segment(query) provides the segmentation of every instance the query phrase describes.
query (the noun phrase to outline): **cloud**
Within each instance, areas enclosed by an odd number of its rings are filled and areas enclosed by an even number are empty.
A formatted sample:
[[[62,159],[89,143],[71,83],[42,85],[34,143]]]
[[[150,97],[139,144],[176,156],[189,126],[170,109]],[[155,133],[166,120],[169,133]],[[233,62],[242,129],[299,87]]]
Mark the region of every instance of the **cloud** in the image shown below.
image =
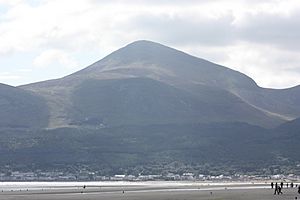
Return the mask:
[[[97,49],[105,45],[110,47],[129,42],[136,39],[151,38],[177,45],[186,45],[190,43],[206,45],[228,45],[240,40],[256,42],[288,44],[296,46],[291,40],[298,40],[299,30],[298,16],[296,6],[292,8],[282,4],[285,11],[274,9],[279,5],[278,1],[269,1],[250,3],[246,1],[183,1],[172,1],[166,0],[157,2],[138,0],[128,2],[122,1],[109,1],[79,0],[75,1],[65,0],[43,0],[40,4],[33,6],[31,1],[14,0],[17,2],[4,16],[0,25],[0,53],[19,51],[28,51],[38,48],[54,48],[74,50],[78,51],[85,48]],[[6,0],[0,0],[4,2],[11,2]],[[285,15],[292,13],[289,17]]]
[[[143,34],[147,37],[157,38],[159,40],[169,43],[177,45],[191,45],[189,44],[199,45],[197,44],[212,46],[227,45],[231,44],[235,42],[235,28],[232,23],[233,23],[234,19],[230,14],[223,17],[212,18],[205,16],[199,16],[198,18],[194,18],[191,16],[182,16],[174,15],[176,16],[160,15],[142,15],[133,20],[135,24],[132,29],[142,29],[145,33]]]
[[[286,36],[288,29],[294,40],[299,35],[297,15],[284,18],[283,13],[274,12],[270,13],[263,8],[267,6],[271,11],[276,4],[272,1],[263,1],[266,3],[250,3],[246,1],[183,1],[177,1],[173,3],[167,0],[157,2],[138,0],[128,2],[120,1],[113,2],[105,1],[79,0],[75,1],[65,0],[43,0],[40,4],[33,6],[31,1],[20,1],[8,11],[0,24],[0,54],[9,53],[17,51],[29,51],[39,48],[47,48],[66,49],[70,51],[88,49],[112,48],[138,39],[148,38],[176,45],[186,45],[195,44],[219,46],[230,45],[240,40],[259,42],[273,42],[280,37],[281,43],[287,43],[294,44]]]
[[[38,57],[35,58],[33,62],[34,66],[41,67],[46,67],[54,63],[56,63],[63,66],[68,68],[72,68],[77,67],[78,64],[77,63],[70,55],[65,52],[61,50],[53,49],[42,52]]]
[[[295,49],[300,50],[300,36],[299,38],[300,32],[300,20],[299,22],[300,15],[299,11],[296,13],[291,13],[287,16],[275,14],[264,13],[256,14],[252,14],[247,17],[247,21],[242,24],[238,26],[238,38],[245,41],[258,43],[270,45],[275,46],[278,48]]]
[[[21,79],[21,78],[20,76],[11,74],[12,73],[2,72],[4,73],[0,73],[0,80],[3,81],[13,81]]]
[[[4,5],[9,6],[15,5],[22,2],[24,0],[0,0],[0,5]]]
[[[16,70],[17,72],[21,72],[26,73],[31,72],[34,70],[27,68],[21,68]]]
[[[32,61],[32,65],[49,69],[66,68],[79,69],[91,64],[79,62],[84,59],[79,55],[86,55],[88,51],[95,55],[99,55],[99,59],[124,45],[139,39],[149,39],[180,49],[184,50],[196,55],[242,71],[256,80],[263,86],[272,86],[281,87],[290,86],[297,83],[291,74],[299,72],[299,45],[300,25],[299,20],[300,2],[292,0],[279,1],[275,0],[260,1],[256,0],[207,0],[199,1],[193,0],[181,1],[177,0],[173,1],[169,0],[156,1],[138,0],[128,1],[120,0],[116,1],[78,0],[0,0],[0,6],[5,6],[5,11],[0,16],[0,56],[23,54],[28,53],[38,55]],[[279,81],[273,70],[286,74],[284,83]],[[260,73],[269,75],[265,79]]]
[[[295,51],[291,52],[285,49],[276,49],[271,46],[267,46],[263,44],[259,44],[248,42],[241,42],[237,44],[223,49],[222,50],[222,54],[228,55],[224,59],[219,62],[224,65],[239,71],[246,74],[254,79],[260,86],[267,87],[285,88],[299,84],[300,76],[299,70],[300,68],[300,52]]]

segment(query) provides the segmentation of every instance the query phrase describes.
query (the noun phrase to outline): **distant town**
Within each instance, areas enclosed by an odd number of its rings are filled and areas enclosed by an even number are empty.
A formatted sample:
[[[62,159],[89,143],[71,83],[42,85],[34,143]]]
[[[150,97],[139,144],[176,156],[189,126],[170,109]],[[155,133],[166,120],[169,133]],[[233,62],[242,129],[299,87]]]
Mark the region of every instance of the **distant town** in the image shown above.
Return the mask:
[[[87,171],[82,171],[77,174],[72,173],[68,172],[58,171],[43,171],[29,172],[13,171],[6,173],[0,173],[0,181],[230,181],[262,181],[275,180],[298,181],[300,180],[300,176],[293,174],[285,175],[281,174],[273,175],[268,175],[264,176],[260,175],[247,175],[243,174],[225,175],[222,174],[218,175],[213,175],[195,174],[191,172],[188,172],[181,174],[168,173],[163,175],[161,174],[145,175],[141,174],[137,175],[132,175],[118,174],[110,176],[97,175],[97,172]]]

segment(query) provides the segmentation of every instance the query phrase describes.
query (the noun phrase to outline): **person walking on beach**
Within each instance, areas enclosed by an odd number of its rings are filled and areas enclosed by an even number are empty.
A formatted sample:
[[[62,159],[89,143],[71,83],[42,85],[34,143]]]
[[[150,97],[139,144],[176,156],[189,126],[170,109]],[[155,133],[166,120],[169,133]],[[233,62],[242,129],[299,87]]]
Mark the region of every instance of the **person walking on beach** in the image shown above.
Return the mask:
[[[274,186],[274,183],[272,181],[271,183],[271,187],[273,190]]]
[[[278,186],[278,192],[277,190],[279,196],[279,194],[283,194],[282,191],[282,187]]]
[[[291,187],[292,189],[293,187],[293,183],[292,181],[290,185]]]
[[[300,186],[298,186],[298,192],[300,195]]]
[[[283,182],[281,182],[280,185],[281,188],[283,188]]]
[[[274,195],[278,194],[278,185],[276,181],[275,186],[275,188]]]

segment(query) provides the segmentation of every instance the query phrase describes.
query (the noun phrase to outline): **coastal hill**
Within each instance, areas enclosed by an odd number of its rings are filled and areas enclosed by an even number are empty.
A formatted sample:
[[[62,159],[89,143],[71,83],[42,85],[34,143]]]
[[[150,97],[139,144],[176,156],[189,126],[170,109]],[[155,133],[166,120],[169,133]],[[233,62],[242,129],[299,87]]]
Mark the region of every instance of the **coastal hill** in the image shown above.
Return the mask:
[[[48,128],[67,127],[95,123],[102,124],[108,127],[127,124],[134,125],[146,124],[212,122],[220,122],[224,121],[233,122],[238,121],[269,128],[300,116],[300,98],[299,87],[283,90],[276,90],[260,88],[252,79],[241,73],[154,42],[146,41],[136,41],[114,52],[97,62],[80,71],[63,78],[26,85],[20,88],[31,91],[44,98],[49,106],[50,115]]]
[[[84,165],[97,167],[107,172],[121,172],[138,167],[150,169],[158,173],[166,166],[174,170],[182,170],[182,166],[192,166],[196,169],[207,170],[207,166],[214,165],[219,166],[220,170],[229,169],[233,171],[249,172],[262,169],[272,171],[274,166],[284,166],[287,170],[300,163],[296,154],[300,149],[296,142],[300,111],[300,87],[278,90],[259,87],[251,78],[241,73],[172,48],[150,41],[136,41],[114,52],[84,69],[59,79],[51,80],[15,87],[0,85],[0,133],[2,138],[0,142],[1,166],[9,164],[13,166],[48,168]]]
[[[48,111],[46,103],[41,97],[33,93],[14,87],[2,84],[0,84],[0,127],[17,128],[45,128],[48,124]]]

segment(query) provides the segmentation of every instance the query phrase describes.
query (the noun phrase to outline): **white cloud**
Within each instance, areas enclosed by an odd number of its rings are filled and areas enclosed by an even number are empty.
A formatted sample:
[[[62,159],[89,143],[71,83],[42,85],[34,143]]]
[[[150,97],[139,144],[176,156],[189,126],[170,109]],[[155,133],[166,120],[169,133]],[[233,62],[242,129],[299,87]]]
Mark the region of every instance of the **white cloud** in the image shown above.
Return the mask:
[[[4,73],[0,73],[0,80],[3,81],[13,81],[21,79],[21,77],[17,75],[14,75],[6,72]]]
[[[241,72],[246,74],[252,78],[261,86],[265,87],[269,87],[284,88],[293,86],[299,84],[300,76],[300,52],[291,52],[284,49],[278,49],[268,46],[260,44],[255,44],[246,42],[242,42],[233,46],[227,47],[222,50],[225,55],[224,59],[219,61],[219,63],[237,70]]]
[[[17,72],[21,72],[26,73],[34,71],[33,70],[29,68],[21,68],[16,70]]]
[[[77,63],[70,55],[65,52],[61,50],[53,49],[42,52],[38,57],[35,58],[33,62],[34,66],[41,67],[46,67],[54,63],[59,64],[67,68],[73,68],[77,67],[78,64]]]
[[[0,0],[0,6],[1,4],[4,5],[9,5],[10,6],[15,5],[22,2],[24,0]]]
[[[0,15],[0,55],[5,56],[11,54],[33,52],[38,55],[32,62],[34,66],[45,67],[51,70],[54,63],[61,67],[73,67],[78,70],[79,63],[85,67],[88,63],[80,63],[82,59],[74,56],[90,52],[97,52],[99,58],[124,45],[138,39],[149,39],[191,52],[197,55],[242,71],[256,80],[260,85],[268,87],[285,87],[300,83],[296,81],[300,48],[298,47],[300,30],[298,21],[300,8],[300,2],[292,0],[279,1],[275,0],[211,0],[197,1],[193,0],[181,1],[177,0],[173,1],[168,0],[158,1],[135,0],[131,1],[65,0],[0,0],[0,5],[6,5],[6,11]],[[284,81],[279,80],[273,70],[285,74]]]

